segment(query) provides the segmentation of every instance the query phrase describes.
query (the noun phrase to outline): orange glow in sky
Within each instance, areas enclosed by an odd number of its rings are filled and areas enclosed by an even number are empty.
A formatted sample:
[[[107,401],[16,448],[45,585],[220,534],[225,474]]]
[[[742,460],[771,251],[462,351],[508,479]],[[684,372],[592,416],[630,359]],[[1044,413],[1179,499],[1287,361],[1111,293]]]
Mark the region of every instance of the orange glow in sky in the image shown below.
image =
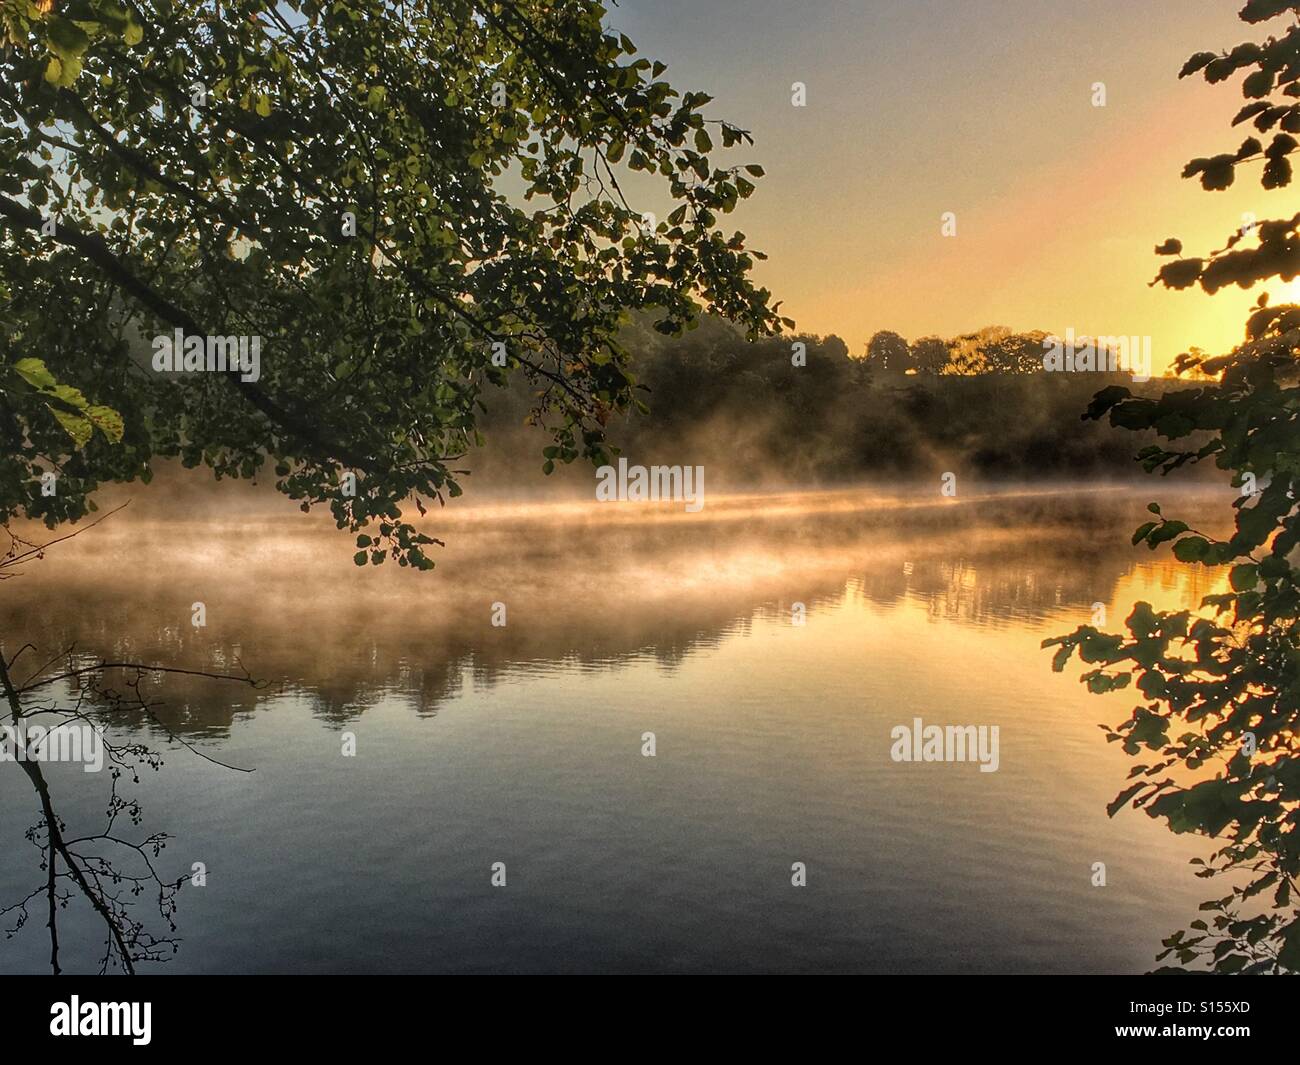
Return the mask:
[[[992,325],[1062,334],[1150,336],[1157,372],[1192,345],[1217,354],[1240,340],[1247,311],[1261,291],[1175,292],[1147,286],[1162,263],[1152,249],[1170,236],[1181,238],[1188,256],[1220,249],[1249,211],[1262,221],[1295,212],[1295,191],[1262,191],[1258,163],[1241,167],[1232,190],[1209,193],[1179,175],[1188,159],[1231,151],[1254,130],[1230,125],[1243,100],[1238,78],[1216,85],[1176,76],[1186,57],[1278,31],[1281,22],[1252,28],[1236,18],[1241,0],[1090,0],[1085,4],[1043,4],[1033,0],[965,0],[961,3],[715,0],[706,14],[688,0],[623,0],[609,17],[648,54],[666,60],[673,83],[713,94],[711,112],[751,130],[756,144],[727,156],[727,163],[759,162],[767,170],[756,195],[728,220],[770,257],[756,272],[801,331],[840,335],[858,355],[875,330],[892,329],[911,339],[932,334],[949,337]],[[957,236],[941,236],[941,216],[951,210],[957,217]],[[806,84],[807,106],[791,106],[791,85]],[[1270,288],[1273,300],[1300,293],[1293,285]],[[1105,84],[1105,106],[1094,106],[1095,84]]]

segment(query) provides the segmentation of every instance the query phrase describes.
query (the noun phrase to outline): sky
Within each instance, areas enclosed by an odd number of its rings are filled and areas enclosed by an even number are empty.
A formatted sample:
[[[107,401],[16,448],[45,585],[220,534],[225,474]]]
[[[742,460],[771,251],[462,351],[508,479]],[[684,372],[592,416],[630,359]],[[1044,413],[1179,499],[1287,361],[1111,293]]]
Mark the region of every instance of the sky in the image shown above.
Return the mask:
[[[1235,17],[1243,0],[620,0],[607,24],[631,37],[643,54],[670,64],[664,77],[680,89],[702,90],[715,97],[707,115],[751,130],[756,143],[720,156],[728,164],[757,161],[766,171],[757,193],[724,222],[771,256],[755,273],[804,332],[840,335],[857,354],[876,330],[948,337],[991,325],[1061,334],[1150,337],[1157,369],[1193,345],[1217,354],[1240,340],[1246,313],[1262,289],[1207,294],[1147,287],[1160,264],[1153,247],[1177,235],[1190,255],[1219,249],[1249,211],[1264,220],[1296,211],[1295,190],[1260,190],[1257,165],[1240,169],[1233,189],[1211,193],[1179,175],[1188,159],[1234,150],[1252,129],[1229,125],[1243,102],[1238,79],[1216,85],[1176,76],[1187,56],[1263,37],[1285,22],[1250,27]],[[1273,299],[1300,299],[1300,282],[1268,286]],[[943,213],[956,214],[956,237],[941,235]],[[807,106],[792,106],[791,86],[805,83]],[[1105,85],[1105,107],[1094,106],[1094,83]]]

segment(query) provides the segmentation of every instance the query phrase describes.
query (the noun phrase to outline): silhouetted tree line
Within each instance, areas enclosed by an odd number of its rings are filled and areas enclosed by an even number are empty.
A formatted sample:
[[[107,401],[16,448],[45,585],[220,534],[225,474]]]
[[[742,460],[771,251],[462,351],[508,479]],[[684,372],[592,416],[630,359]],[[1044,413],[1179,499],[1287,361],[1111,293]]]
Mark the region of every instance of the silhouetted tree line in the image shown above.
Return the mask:
[[[947,339],[932,335],[920,338],[910,343],[898,333],[888,330],[877,332],[868,343],[866,358],[871,367],[887,372],[902,373],[909,371],[926,375],[972,375],[992,373],[1031,374],[1043,371],[1043,358],[1047,333],[1040,331],[1017,333],[1003,326],[989,326],[975,332]]]
[[[727,482],[827,484],[958,470],[990,480],[1137,476],[1142,472],[1133,458],[1142,441],[1080,417],[1098,390],[1120,383],[1153,397],[1175,385],[1167,379],[1136,385],[1125,372],[1043,373],[1043,332],[1017,333],[998,326],[947,340],[931,336],[909,343],[896,333],[876,333],[864,354],[853,355],[841,337],[798,334],[749,340],[727,322],[708,317],[679,338],[662,337],[648,318],[636,318],[620,334],[640,396],[648,410],[610,421],[610,441],[639,460],[706,462],[725,469]],[[526,418],[529,396],[519,392],[493,401],[484,428],[489,439],[500,439]],[[536,452],[511,447],[531,459]]]

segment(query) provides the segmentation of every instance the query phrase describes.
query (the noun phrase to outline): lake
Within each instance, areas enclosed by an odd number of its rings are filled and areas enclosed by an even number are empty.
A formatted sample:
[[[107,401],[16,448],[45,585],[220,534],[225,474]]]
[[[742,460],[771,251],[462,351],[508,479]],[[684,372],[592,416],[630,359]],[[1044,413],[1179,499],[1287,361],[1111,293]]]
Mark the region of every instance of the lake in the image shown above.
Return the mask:
[[[952,499],[870,489],[711,497],[705,509],[570,501],[451,506],[429,528],[448,542],[432,574],[352,565],[352,538],[287,506],[246,508],[236,493],[200,509],[139,493],[129,508],[53,550],[0,590],[0,632],[7,657],[28,641],[16,677],[59,652],[225,672],[245,668],[263,687],[169,675],[147,685],[156,719],[116,716],[110,734],[149,743],[166,761],[120,788],[140,798],[143,821],[120,832],[170,834],[157,863],[174,879],[203,862],[207,883],[182,889],[176,920],[181,949],[155,972],[1141,972],[1212,891],[1187,864],[1209,848],[1133,811],[1105,815],[1132,764],[1096,726],[1126,718],[1132,695],[1088,696],[1074,667],[1055,675],[1040,641],[1090,622],[1098,602],[1117,629],[1134,601],[1193,605],[1223,578],[1128,545],[1150,498],[1182,517],[1227,514],[1226,498],[1153,486],[1137,490],[1074,486]],[[16,765],[0,765],[0,908],[41,886],[37,849],[23,837],[39,813],[32,786]],[[998,726],[998,771],[967,762],[894,762],[891,730],[925,724]],[[71,831],[102,824],[109,778],[63,765],[47,767],[57,810]],[[85,906],[72,906],[59,921],[65,971],[96,969],[104,932]],[[27,927],[0,945],[0,972],[48,972],[49,945],[39,898]],[[1093,863],[1106,863],[1106,886],[1093,886]],[[194,603],[204,604],[206,626],[191,625]]]

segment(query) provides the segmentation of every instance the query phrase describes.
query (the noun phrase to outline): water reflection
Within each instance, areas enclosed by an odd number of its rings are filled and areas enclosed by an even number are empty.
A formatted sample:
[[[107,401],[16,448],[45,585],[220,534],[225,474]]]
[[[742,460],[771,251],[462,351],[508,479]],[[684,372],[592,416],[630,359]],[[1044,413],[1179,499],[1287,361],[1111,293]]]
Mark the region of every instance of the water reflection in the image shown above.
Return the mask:
[[[1200,900],[1185,871],[1190,845],[1142,819],[1108,822],[1103,811],[1127,768],[1094,727],[1106,704],[1050,673],[1040,638],[1072,629],[1101,603],[1115,618],[1139,595],[1162,605],[1195,602],[1221,578],[1126,547],[1148,495],[1065,488],[954,502],[855,492],[711,499],[702,514],[577,504],[451,512],[437,530],[449,542],[433,575],[353,566],[348,538],[305,517],[238,508],[197,517],[143,504],[67,545],[0,590],[0,633],[9,656],[24,641],[83,660],[134,660],[223,673],[245,668],[267,685],[255,691],[175,676],[150,682],[157,726],[138,716],[117,724],[169,752],[167,770],[141,783],[147,815],[176,836],[173,875],[199,858],[222,875],[181,904],[186,946],[171,968],[225,971],[635,970],[1110,971],[1147,967],[1160,937]],[[1004,765],[995,775],[889,762],[889,728],[912,718],[1001,725]],[[32,795],[12,773],[0,775],[0,835],[10,856],[31,820]],[[102,796],[65,773],[57,789],[69,820],[102,810]],[[30,937],[4,946],[0,969],[38,972],[43,962]],[[28,888],[35,870],[15,860],[0,868],[0,904]],[[169,735],[256,773],[244,777],[192,758]],[[509,861],[513,887],[492,895],[485,872],[494,859]],[[1109,861],[1115,889],[1093,892],[1086,873],[1093,858]],[[789,866],[796,857],[813,871],[808,894],[791,897]],[[357,734],[359,757],[340,758],[339,730]],[[1207,500],[1188,497],[1165,510],[1204,514]],[[641,758],[640,735],[657,731],[660,755]],[[193,603],[205,603],[207,627],[190,626]],[[493,603],[506,604],[507,625],[492,626]],[[806,605],[806,625],[792,625],[793,604]]]
[[[857,595],[880,607],[918,599],[933,619],[980,625],[1005,625],[1057,615],[1085,618],[1094,602],[1107,602],[1145,557],[1121,548],[1140,516],[1146,497],[1097,489],[997,496],[942,504],[849,492],[730,498],[695,516],[672,509],[588,505],[485,508],[451,515],[442,528],[449,543],[433,575],[351,565],[347,536],[295,513],[279,520],[157,520],[141,506],[53,553],[0,596],[0,630],[8,643],[30,642],[48,653],[73,646],[78,660],[132,660],[226,673],[242,662],[269,690],[238,695],[171,678],[160,716],[175,731],[213,733],[285,690],[305,693],[324,719],[343,723],[394,693],[408,696],[416,713],[431,714],[459,692],[467,670],[476,686],[491,687],[502,673],[564,663],[574,668],[615,668],[631,658],[650,657],[665,670],[761,617],[786,613],[800,601],[811,615]],[[1162,565],[1178,599],[1190,602],[1205,594],[1214,575],[1187,567]],[[195,601],[206,605],[207,627],[190,625]],[[490,624],[495,602],[506,604],[506,626]]]

